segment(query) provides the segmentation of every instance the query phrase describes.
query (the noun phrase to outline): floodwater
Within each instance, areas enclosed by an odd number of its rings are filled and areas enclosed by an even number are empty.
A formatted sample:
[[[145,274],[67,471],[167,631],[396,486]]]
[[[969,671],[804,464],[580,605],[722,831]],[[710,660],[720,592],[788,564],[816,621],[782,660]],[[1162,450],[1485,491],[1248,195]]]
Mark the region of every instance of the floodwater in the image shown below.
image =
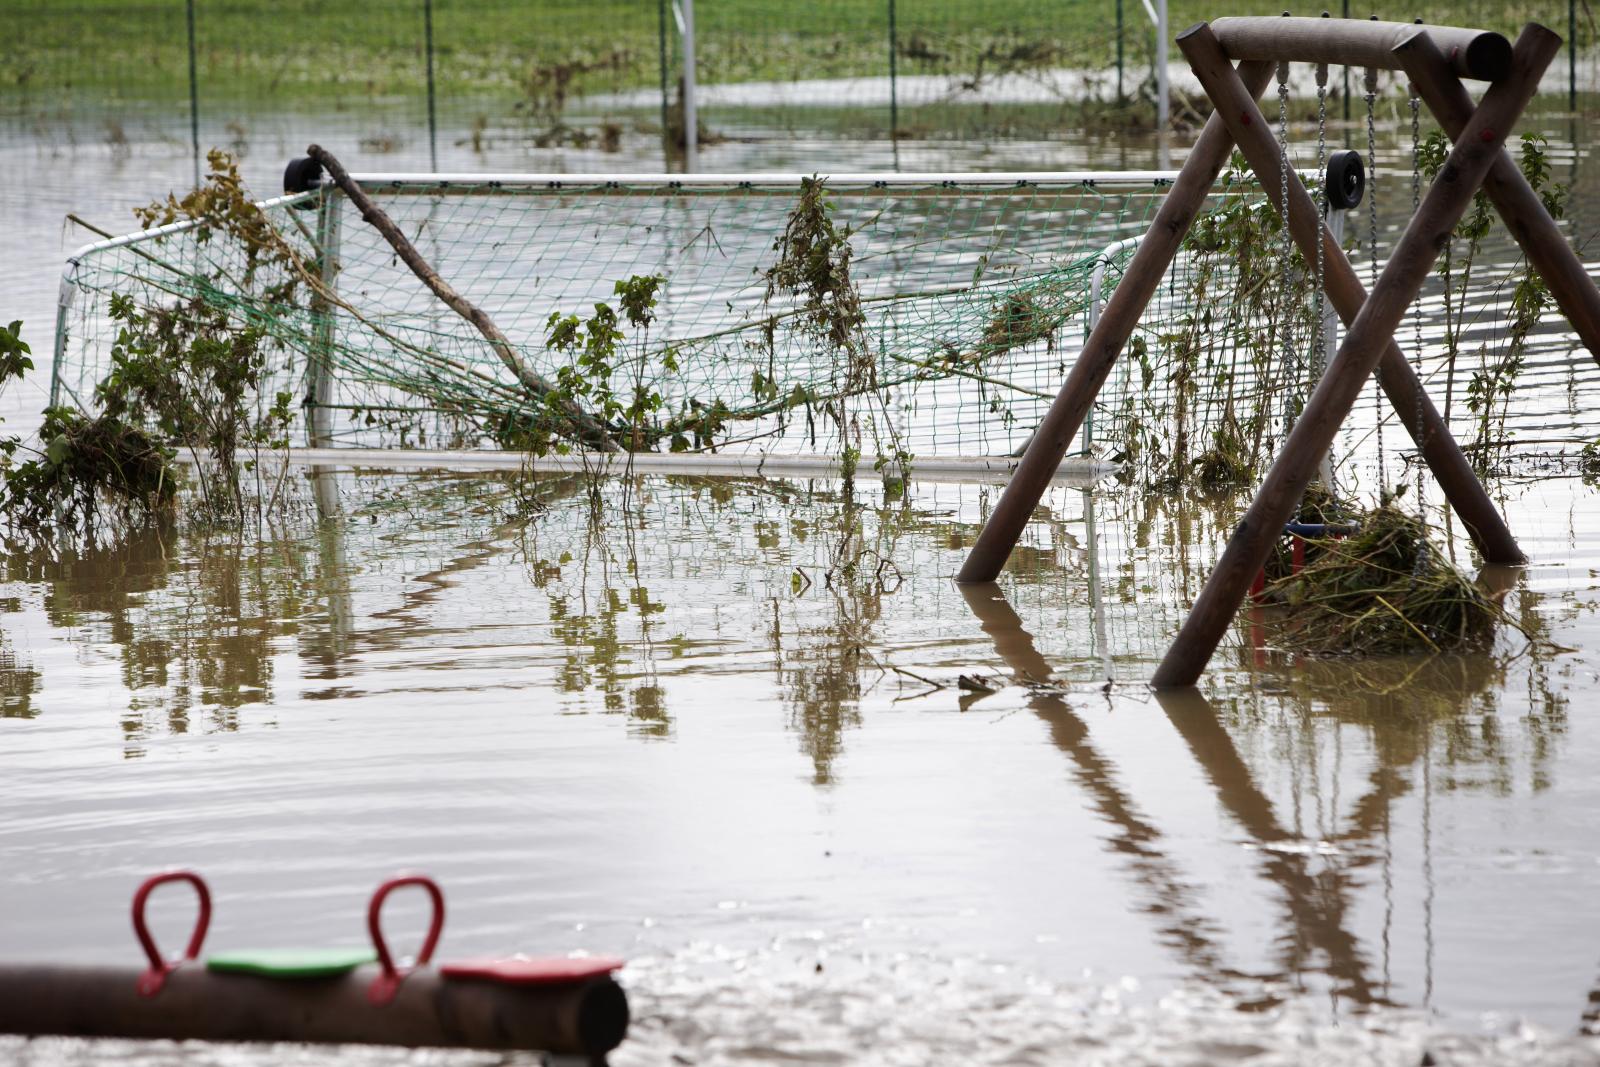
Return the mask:
[[[160,529],[75,549],[8,544],[0,555],[0,959],[137,962],[126,902],[142,874],[177,865],[202,870],[219,898],[211,946],[360,944],[365,896],[389,872],[421,867],[443,882],[451,907],[442,956],[518,951],[620,953],[638,1022],[615,1063],[1419,1063],[1600,1063],[1583,1031],[1600,1003],[1600,723],[1588,722],[1600,673],[1600,508],[1594,488],[1571,476],[1496,486],[1532,565],[1494,579],[1515,622],[1489,653],[1389,661],[1285,660],[1247,620],[1234,631],[1197,695],[1154,698],[1143,685],[1244,506],[1240,498],[1147,497],[1115,486],[1054,490],[999,585],[960,589],[951,579],[997,491],[979,486],[918,485],[896,500],[870,482],[545,478],[521,489],[502,478],[340,472],[305,481],[292,513],[242,539]],[[60,144],[17,124],[5,132],[1,279],[43,358],[61,257],[82,235],[60,227],[66,209],[121,230],[126,209],[184,181],[190,162],[180,143]],[[0,1040],[0,1056],[31,1064],[327,1062],[327,1052]],[[901,146],[945,168],[1148,164],[1153,159],[1086,158],[1084,145]],[[507,145],[483,156],[452,147],[452,168],[600,169],[611,161]],[[323,130],[281,120],[250,144],[245,170],[266,191],[285,157]],[[788,143],[730,145],[719,169],[821,167]],[[18,390],[3,401],[8,420],[24,426],[39,396]],[[439,1057],[362,1050],[350,1063],[435,1062]],[[159,901],[164,938],[176,941],[185,905]],[[1569,151],[1582,191],[1594,181]]]

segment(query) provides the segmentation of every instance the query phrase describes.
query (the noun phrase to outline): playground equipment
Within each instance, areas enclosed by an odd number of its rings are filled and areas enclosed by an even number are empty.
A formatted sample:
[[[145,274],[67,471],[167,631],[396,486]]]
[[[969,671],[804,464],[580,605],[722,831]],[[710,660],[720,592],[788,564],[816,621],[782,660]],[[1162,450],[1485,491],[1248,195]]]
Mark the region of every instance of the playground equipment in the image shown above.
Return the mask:
[[[1562,42],[1555,33],[1530,22],[1513,47],[1499,34],[1450,27],[1287,17],[1233,18],[1198,24],[1178,36],[1179,45],[1216,108],[1205,129],[959,574],[964,582],[989,581],[997,575],[1173,257],[1232,148],[1239,147],[1304,257],[1324,271],[1319,284],[1349,329],[1151,683],[1157,687],[1191,686],[1204,668],[1368,379],[1375,372],[1392,405],[1486,562],[1521,563],[1520,549],[1393,338],[1446,239],[1482,185],[1591,353],[1600,358],[1600,293],[1502,146]],[[1263,115],[1256,101],[1276,72],[1284,101],[1289,62],[1367,67],[1370,103],[1379,69],[1402,70],[1455,145],[1418,206],[1369,297],[1289,161],[1287,147]],[[1461,78],[1491,83],[1474,109]]]
[[[538,959],[517,956],[430,964],[445,922],[443,893],[429,877],[411,874],[386,881],[373,893],[366,917],[372,948],[240,951],[200,958],[213,910],[207,882],[191,871],[174,871],[155,876],[142,883],[133,898],[132,923],[148,964],[144,969],[125,966],[0,965],[0,1033],[235,1042],[297,1042],[538,1051],[598,1060],[623,1041],[629,1017],[626,995],[611,976],[623,963],[612,958]],[[168,883],[189,885],[198,896],[197,918],[182,955],[171,959],[160,951],[146,924],[145,909],[152,891]],[[381,927],[381,907],[393,891],[408,887],[423,889],[432,904],[432,919],[415,961],[400,963],[391,953]]]

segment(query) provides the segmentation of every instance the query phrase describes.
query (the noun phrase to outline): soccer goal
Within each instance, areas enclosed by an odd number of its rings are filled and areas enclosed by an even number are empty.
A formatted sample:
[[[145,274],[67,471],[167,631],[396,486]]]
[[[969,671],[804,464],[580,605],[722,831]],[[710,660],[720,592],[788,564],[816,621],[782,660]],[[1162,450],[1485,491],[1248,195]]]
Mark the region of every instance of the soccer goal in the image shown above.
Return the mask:
[[[353,174],[435,272],[486,314],[510,342],[514,363],[427,287],[330,181],[255,204],[259,216],[226,223],[190,218],[89,244],[71,255],[63,278],[51,401],[91,411],[118,337],[113,298],[153,308],[205,310],[266,333],[275,350],[271,394],[290,391],[303,412],[305,459],[382,465],[487,466],[519,462],[536,440],[548,464],[575,463],[565,442],[539,436],[551,405],[525,386],[532,379],[561,386],[568,400],[588,406],[636,468],[798,473],[910,463],[921,476],[1005,476],[1048,406],[1094,312],[1093,292],[1108,292],[1173,182],[1169,171],[980,174],[698,175]],[[1080,455],[1062,468],[1077,475],[1105,467]]]

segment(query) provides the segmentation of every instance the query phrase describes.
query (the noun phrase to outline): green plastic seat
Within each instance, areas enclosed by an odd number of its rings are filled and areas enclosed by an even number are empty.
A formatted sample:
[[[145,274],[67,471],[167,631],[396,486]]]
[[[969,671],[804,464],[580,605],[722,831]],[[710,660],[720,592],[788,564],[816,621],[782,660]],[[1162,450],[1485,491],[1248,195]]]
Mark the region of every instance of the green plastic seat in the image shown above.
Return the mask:
[[[363,965],[375,962],[378,957],[371,947],[352,948],[247,950],[211,956],[206,959],[206,968],[212,972],[242,974],[285,980],[307,979],[342,976]]]

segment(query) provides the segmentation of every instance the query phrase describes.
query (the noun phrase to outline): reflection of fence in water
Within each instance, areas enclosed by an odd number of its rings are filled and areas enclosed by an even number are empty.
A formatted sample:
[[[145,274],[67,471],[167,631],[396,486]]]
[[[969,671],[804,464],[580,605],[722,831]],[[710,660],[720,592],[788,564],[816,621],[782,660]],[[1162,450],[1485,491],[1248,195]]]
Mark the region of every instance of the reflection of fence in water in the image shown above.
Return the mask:
[[[263,544],[244,552],[172,542],[127,544],[67,564],[12,557],[15,576],[52,585],[53,622],[118,653],[130,702],[123,722],[130,754],[167,731],[235,729],[283,695],[273,660],[292,647],[302,666],[290,673],[313,697],[380,684],[366,674],[397,662],[446,663],[461,648],[492,673],[500,661],[547,674],[572,707],[615,713],[640,737],[669,736],[686,710],[674,690],[691,676],[747,674],[782,708],[820,783],[828,780],[868,708],[920,689],[892,667],[951,682],[957,673],[1019,672],[1013,681],[1066,684],[1070,692],[1027,696],[1079,709],[1111,671],[1122,693],[1139,693],[1237,515],[1238,501],[1198,502],[1115,487],[1055,490],[1000,587],[958,589],[949,582],[992,491],[969,486],[915,485],[907,500],[885,500],[875,487],[847,498],[835,482],[651,478],[603,481],[593,497],[583,477],[542,477],[530,489],[540,508],[525,528],[503,522],[512,494],[495,479],[320,474],[362,521],[325,523],[314,537]],[[1521,735],[1471,729],[1486,714],[1523,724],[1532,738],[1559,736],[1566,705],[1546,657],[1482,656],[1363,663],[1299,661],[1289,671],[1260,665],[1240,627],[1227,658],[1269,684],[1223,687],[1216,714],[1282,807],[1316,784],[1266,774],[1282,745],[1328,752],[1345,729],[1380,737],[1374,750],[1409,775],[1422,748],[1434,748],[1442,783],[1506,782]],[[1037,656],[1033,665],[1011,663],[1017,633],[998,632],[970,598],[1001,599]],[[1539,626],[1539,597],[1512,604],[1524,625]],[[909,707],[939,709],[958,699],[948,690]],[[458,684],[483,686],[486,676],[468,668]],[[1316,826],[1294,824],[1294,834],[1323,834]]]

